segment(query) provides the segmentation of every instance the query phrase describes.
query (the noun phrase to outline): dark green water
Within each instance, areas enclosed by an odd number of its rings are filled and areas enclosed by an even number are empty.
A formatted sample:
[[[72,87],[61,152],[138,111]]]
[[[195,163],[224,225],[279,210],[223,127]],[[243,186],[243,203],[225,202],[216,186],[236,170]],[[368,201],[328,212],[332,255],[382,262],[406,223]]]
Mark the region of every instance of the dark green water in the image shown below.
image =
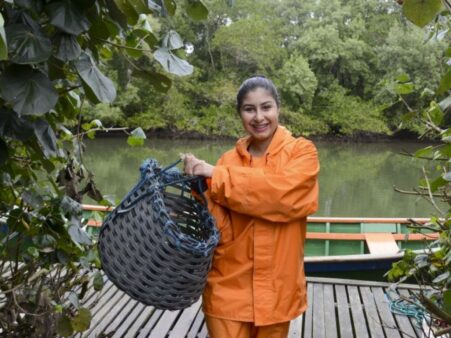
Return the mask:
[[[316,216],[355,217],[428,217],[433,210],[427,201],[414,196],[404,195],[394,191],[394,186],[410,191],[416,184],[421,176],[421,168],[423,161],[400,155],[401,151],[413,151],[425,145],[410,143],[331,143],[317,142],[321,166],[320,179],[320,207]],[[103,193],[119,200],[131,189],[138,179],[140,162],[149,157],[155,157],[163,166],[176,160],[180,152],[190,152],[211,163],[215,162],[223,152],[233,147],[234,142],[155,139],[147,139],[144,147],[133,148],[127,145],[125,139],[117,138],[101,138],[87,142],[87,151],[84,157],[84,163],[95,173],[95,179]]]

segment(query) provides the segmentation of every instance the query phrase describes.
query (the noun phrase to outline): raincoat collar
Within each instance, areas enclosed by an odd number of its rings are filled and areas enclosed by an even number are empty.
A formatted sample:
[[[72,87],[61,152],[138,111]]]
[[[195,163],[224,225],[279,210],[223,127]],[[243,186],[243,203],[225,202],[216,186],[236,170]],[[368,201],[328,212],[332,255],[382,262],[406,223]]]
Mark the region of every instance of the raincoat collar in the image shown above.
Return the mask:
[[[265,156],[273,155],[278,153],[283,147],[287,143],[292,140],[291,132],[290,132],[283,126],[279,125],[276,130],[265,154]],[[238,153],[242,156],[246,158],[250,158],[251,156],[247,149],[248,149],[251,141],[251,137],[247,136],[242,138],[237,141],[236,146]]]

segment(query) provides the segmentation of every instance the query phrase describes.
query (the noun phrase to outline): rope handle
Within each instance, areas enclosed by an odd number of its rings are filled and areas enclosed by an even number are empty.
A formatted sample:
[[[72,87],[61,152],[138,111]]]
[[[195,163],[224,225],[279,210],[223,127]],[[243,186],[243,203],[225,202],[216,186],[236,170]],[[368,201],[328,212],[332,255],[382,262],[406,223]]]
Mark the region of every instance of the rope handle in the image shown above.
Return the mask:
[[[161,170],[158,170],[147,172],[146,168],[142,168],[142,179],[134,189],[127,194],[120,206],[116,210],[116,214],[120,214],[129,212],[136,203],[143,198],[151,193],[151,190],[143,194],[139,197],[131,202],[125,208],[124,201],[126,200],[145,183],[146,180],[154,178],[156,176],[162,176],[181,162],[183,160],[179,159]],[[206,208],[208,208],[208,202],[204,194],[208,187],[206,183],[205,177],[196,175],[194,176],[181,175],[180,174],[181,178],[174,180],[169,181],[159,186],[162,188],[169,186],[179,185],[178,189],[179,187],[182,191],[191,192],[183,186],[183,183],[190,183],[190,188],[199,194],[203,203]]]
[[[163,185],[163,187],[170,185],[173,185],[181,183],[190,183],[191,189],[201,196],[202,200],[204,203],[205,207],[207,207],[208,203],[204,193],[208,188],[205,177],[197,175],[190,176],[184,175],[181,179],[169,182]],[[178,158],[178,160],[164,168],[158,174],[163,174],[177,165],[183,160]]]

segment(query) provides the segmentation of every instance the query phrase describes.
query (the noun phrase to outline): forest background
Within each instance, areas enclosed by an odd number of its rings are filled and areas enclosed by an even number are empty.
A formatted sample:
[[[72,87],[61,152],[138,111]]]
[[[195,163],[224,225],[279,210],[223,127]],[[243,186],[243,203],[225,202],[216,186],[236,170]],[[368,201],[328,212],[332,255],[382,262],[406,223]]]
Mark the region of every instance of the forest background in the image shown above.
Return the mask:
[[[174,75],[172,86],[162,93],[154,90],[153,83],[139,77],[130,77],[129,54],[141,53],[132,49],[118,49],[111,57],[104,70],[119,86],[118,97],[114,103],[104,103],[94,106],[85,105],[83,115],[86,121],[100,119],[105,127],[141,127],[148,132],[163,135],[218,137],[223,136],[236,137],[242,135],[241,125],[235,110],[235,97],[238,86],[246,78],[255,74],[261,74],[271,78],[279,89],[282,97],[282,109],[281,122],[295,134],[304,136],[325,135],[359,138],[371,136],[406,136],[416,138],[421,130],[421,122],[406,113],[406,103],[413,111],[423,109],[434,95],[444,69],[445,32],[418,28],[408,21],[402,14],[401,6],[391,0],[332,0],[328,1],[268,0],[255,1],[241,0],[228,5],[226,1],[204,1],[209,10],[208,19],[201,22],[185,20],[186,13],[179,11],[164,23],[148,18],[154,34],[171,29],[180,33],[185,46],[175,52],[195,67],[192,74],[181,78]],[[157,71],[161,69],[160,64],[153,64]]]

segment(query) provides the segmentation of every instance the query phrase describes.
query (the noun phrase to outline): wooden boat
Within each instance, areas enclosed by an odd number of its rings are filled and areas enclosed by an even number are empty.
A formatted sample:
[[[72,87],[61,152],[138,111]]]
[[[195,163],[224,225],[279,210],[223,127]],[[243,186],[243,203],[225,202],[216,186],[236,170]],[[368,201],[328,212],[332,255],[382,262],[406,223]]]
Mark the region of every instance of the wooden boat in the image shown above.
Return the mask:
[[[416,250],[423,250],[426,241],[432,241],[438,238],[438,233],[419,234],[415,233],[410,233],[407,226],[411,222],[406,218],[352,218],[330,217],[308,217],[305,253],[305,269],[307,274],[311,273],[357,271],[388,270],[393,262],[399,260],[403,255],[403,250],[407,249]],[[94,205],[83,205],[84,216],[87,221],[88,232],[95,235],[99,228],[106,213],[113,208]],[[425,223],[430,220],[426,218],[415,218],[414,221],[418,223]]]

